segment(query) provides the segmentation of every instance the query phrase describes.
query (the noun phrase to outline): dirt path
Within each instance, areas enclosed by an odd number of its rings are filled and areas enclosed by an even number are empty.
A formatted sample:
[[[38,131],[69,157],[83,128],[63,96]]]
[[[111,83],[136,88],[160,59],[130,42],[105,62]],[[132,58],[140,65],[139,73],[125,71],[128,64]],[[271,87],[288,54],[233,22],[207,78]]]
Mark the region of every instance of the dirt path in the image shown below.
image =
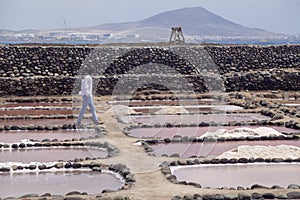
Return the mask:
[[[197,193],[201,195],[208,194],[237,194],[242,192],[250,194],[257,192],[262,194],[265,193],[270,192],[270,190],[265,190],[251,191],[247,190],[243,191],[233,190],[222,190],[198,188],[188,185],[174,184],[168,181],[160,171],[159,165],[164,161],[169,161],[174,160],[174,158],[158,157],[153,157],[148,155],[141,146],[134,145],[138,139],[129,137],[124,134],[115,119],[114,119],[112,111],[107,111],[98,115],[104,123],[108,134],[100,139],[102,142],[106,141],[114,145],[120,149],[120,154],[114,157],[99,161],[106,164],[114,164],[121,163],[127,165],[135,176],[136,182],[133,187],[125,190],[122,190],[111,193],[105,194],[103,196],[111,197],[120,196],[126,196],[132,199],[152,200],[153,199],[172,199],[175,195],[183,196],[190,193],[192,195]],[[273,193],[287,193],[286,188],[281,190],[272,190]],[[108,99],[101,99],[104,101]]]

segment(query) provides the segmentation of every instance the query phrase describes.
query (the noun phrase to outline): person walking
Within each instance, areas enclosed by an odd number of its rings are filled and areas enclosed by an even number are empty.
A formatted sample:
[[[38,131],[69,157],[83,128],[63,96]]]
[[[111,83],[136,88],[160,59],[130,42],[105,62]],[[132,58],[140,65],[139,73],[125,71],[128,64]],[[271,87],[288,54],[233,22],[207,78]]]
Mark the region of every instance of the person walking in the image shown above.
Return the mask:
[[[80,126],[84,114],[87,108],[87,106],[89,106],[92,113],[93,120],[96,125],[101,124],[99,121],[98,116],[97,116],[93,100],[92,90],[93,86],[93,82],[92,77],[96,70],[95,68],[91,66],[87,70],[87,74],[83,79],[81,85],[81,91],[78,93],[82,96],[83,100],[83,104],[78,117],[76,124],[78,126]]]

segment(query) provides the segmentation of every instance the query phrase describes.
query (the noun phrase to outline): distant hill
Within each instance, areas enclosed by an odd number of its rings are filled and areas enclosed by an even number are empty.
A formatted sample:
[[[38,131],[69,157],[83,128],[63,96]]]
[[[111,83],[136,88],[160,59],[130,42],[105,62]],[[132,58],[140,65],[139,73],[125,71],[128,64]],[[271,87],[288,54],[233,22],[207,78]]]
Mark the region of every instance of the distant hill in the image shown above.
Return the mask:
[[[97,30],[123,31],[130,29],[152,27],[165,28],[170,29],[171,27],[180,26],[183,28],[184,34],[191,35],[197,35],[202,36],[207,35],[224,36],[222,37],[235,36],[263,36],[272,35],[274,34],[260,29],[246,27],[229,21],[217,15],[216,15],[201,7],[189,7],[191,8],[186,8],[169,11],[158,14],[140,21],[132,22],[117,23],[103,24],[96,26],[88,27],[81,30],[86,30],[90,29]]]

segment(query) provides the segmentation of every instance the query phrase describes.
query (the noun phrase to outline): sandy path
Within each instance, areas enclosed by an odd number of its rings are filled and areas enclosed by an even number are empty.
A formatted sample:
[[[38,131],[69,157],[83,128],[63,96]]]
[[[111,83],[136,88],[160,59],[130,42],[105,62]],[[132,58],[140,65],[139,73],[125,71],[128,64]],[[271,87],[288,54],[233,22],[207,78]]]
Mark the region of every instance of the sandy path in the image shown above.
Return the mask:
[[[255,192],[261,193],[272,192],[269,190],[246,191],[228,190],[222,190],[198,188],[188,185],[174,184],[168,181],[160,171],[159,165],[164,161],[169,161],[174,160],[174,158],[158,157],[152,157],[148,155],[141,146],[137,146],[133,144],[139,139],[129,137],[122,133],[122,131],[115,120],[111,111],[107,111],[99,114],[99,116],[102,120],[109,134],[99,139],[103,142],[106,141],[114,145],[120,149],[120,154],[114,157],[99,161],[106,164],[114,164],[121,163],[127,165],[135,176],[136,182],[132,188],[102,195],[105,196],[111,197],[120,196],[126,196],[132,199],[152,200],[153,199],[172,199],[175,195],[183,196],[187,194],[193,194],[197,193],[201,195],[206,194],[225,194],[223,193],[231,194],[246,193],[251,194]],[[280,190],[272,190],[273,193],[285,193],[292,190],[288,190],[284,189]],[[108,99],[102,99],[104,103]]]

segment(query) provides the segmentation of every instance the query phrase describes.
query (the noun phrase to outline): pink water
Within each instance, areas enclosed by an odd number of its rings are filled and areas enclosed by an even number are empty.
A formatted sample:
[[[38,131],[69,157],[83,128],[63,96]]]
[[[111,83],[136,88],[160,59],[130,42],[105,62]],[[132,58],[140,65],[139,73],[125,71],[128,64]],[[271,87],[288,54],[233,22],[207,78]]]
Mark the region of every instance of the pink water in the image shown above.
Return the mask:
[[[47,126],[54,125],[72,124],[74,124],[75,119],[70,119],[64,118],[66,119],[23,119],[5,120],[0,120],[0,126],[8,125],[10,126],[14,125],[19,126],[23,126],[32,124],[35,125],[49,125]]]
[[[97,135],[96,131],[93,129],[90,130],[86,129],[82,129],[78,130],[66,130],[46,131],[4,131],[0,132],[0,142],[7,143],[11,143],[18,142],[22,140],[27,139],[40,140],[47,139],[51,140],[56,139],[59,141],[70,140],[77,138],[75,139],[80,139],[81,137],[85,137],[85,138],[89,137],[93,137]]]
[[[194,157],[192,156],[200,157],[217,156],[227,151],[237,148],[239,146],[246,145],[255,146],[253,145],[267,146],[290,145],[300,147],[300,141],[294,140],[271,140],[267,141],[238,141],[218,142],[214,142],[192,143],[172,143],[164,144],[166,143],[151,145],[153,152],[156,156],[161,156],[165,154],[169,156],[176,153],[180,155],[180,157],[185,158]]]
[[[271,118],[258,114],[248,114],[250,113],[244,114],[219,114],[197,115],[162,115],[140,116],[127,116],[126,118],[135,123],[154,124],[175,123],[180,124],[178,123],[185,124],[191,124],[196,123],[207,122],[226,123],[232,121],[240,122],[245,121],[260,120],[264,120],[269,119]]]
[[[15,173],[11,175],[8,173],[0,173],[0,198],[11,197],[19,197],[25,194],[30,194],[34,193],[37,194],[42,195],[46,193],[50,193],[53,195],[64,195],[69,192],[73,191],[86,192],[91,195],[96,194],[100,194],[105,189],[116,190],[120,189],[124,185],[123,181],[119,179],[114,175],[106,173],[88,172],[73,171],[65,172],[49,172],[27,173],[21,173],[19,174]]]
[[[3,149],[0,150],[0,163],[3,162],[21,162],[25,163],[36,162],[51,162],[61,160],[67,161],[68,160],[73,160],[76,158],[82,158],[91,157],[89,158],[97,157],[104,158],[108,155],[107,151],[102,149],[88,148],[80,147],[82,148],[55,148],[46,147],[42,148],[22,149],[5,150]]]
[[[224,165],[201,165],[190,167],[186,167],[174,170],[174,175],[176,176],[178,181],[184,181],[198,183],[203,187],[219,188],[224,187],[236,187],[240,186],[245,187],[250,187],[255,184],[263,185],[269,187],[276,185],[287,188],[288,184],[300,184],[300,164],[251,164],[231,165],[228,164]]]
[[[185,136],[192,137],[190,136],[195,136],[197,137],[202,135],[207,132],[212,132],[216,131],[220,129],[232,130],[238,128],[247,127],[252,129],[262,127],[260,126],[209,126],[207,127],[173,127],[169,128],[165,127],[155,128],[138,128],[130,130],[130,135],[135,136],[133,137],[150,138],[172,138],[176,135]],[[300,133],[300,131],[289,128],[276,126],[262,126],[265,127],[272,128],[278,131],[278,132],[291,133]]]

